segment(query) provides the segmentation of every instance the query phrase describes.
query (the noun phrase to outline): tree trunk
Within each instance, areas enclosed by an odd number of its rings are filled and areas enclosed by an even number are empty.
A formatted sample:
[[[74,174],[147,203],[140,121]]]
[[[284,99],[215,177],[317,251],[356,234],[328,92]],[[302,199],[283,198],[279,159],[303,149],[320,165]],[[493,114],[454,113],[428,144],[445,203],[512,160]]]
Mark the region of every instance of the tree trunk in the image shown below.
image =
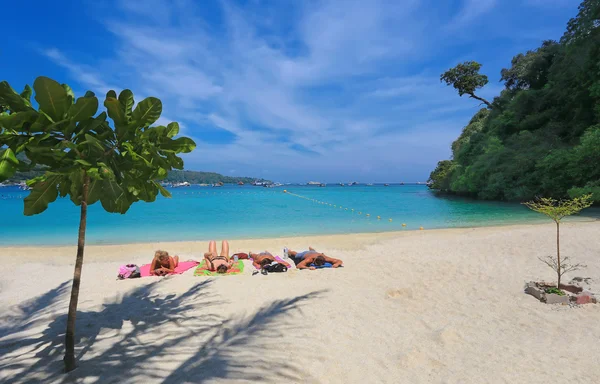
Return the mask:
[[[559,288],[560,290],[561,278],[561,265],[560,252],[559,233],[559,222],[556,222],[557,228],[557,266],[558,266],[557,270],[558,278],[557,288]]]
[[[80,222],[79,226],[78,243],[77,253],[70,301],[67,322],[65,345],[65,358],[64,356],[65,371],[70,372],[76,368],[75,351],[74,352],[75,342],[75,325],[77,308],[79,291],[84,251],[87,214],[87,203],[90,178],[84,170],[84,179],[81,204]]]
[[[470,97],[478,100],[484,103],[490,108],[492,107],[492,104],[486,100],[482,98],[477,96],[473,93],[469,93]]]

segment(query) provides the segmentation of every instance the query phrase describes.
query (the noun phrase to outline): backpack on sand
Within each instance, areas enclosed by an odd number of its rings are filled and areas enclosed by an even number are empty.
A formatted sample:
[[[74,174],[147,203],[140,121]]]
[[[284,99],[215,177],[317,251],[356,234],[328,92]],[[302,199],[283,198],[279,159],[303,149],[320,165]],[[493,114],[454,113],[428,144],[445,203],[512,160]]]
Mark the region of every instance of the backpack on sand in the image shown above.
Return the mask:
[[[283,264],[274,262],[273,264],[267,265],[264,268],[263,266],[263,270],[265,270],[268,272],[286,272],[288,268]]]
[[[140,270],[140,269],[137,265],[133,264],[128,264],[120,267],[119,270],[117,278],[120,280],[125,279],[133,278],[137,278],[141,277]]]

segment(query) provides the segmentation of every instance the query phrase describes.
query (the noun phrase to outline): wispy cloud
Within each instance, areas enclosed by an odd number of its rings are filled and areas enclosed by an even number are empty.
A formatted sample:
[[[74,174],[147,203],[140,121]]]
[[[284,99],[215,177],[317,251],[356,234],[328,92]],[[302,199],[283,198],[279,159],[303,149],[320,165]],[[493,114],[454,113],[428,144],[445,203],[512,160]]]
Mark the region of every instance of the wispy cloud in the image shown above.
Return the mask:
[[[451,21],[447,26],[448,29],[456,29],[467,25],[476,19],[489,12],[496,6],[496,0],[463,0],[462,6],[458,13]]]
[[[114,83],[129,88],[142,95],[156,95],[163,100],[165,114],[182,123],[186,133],[197,141],[199,149],[185,158],[187,168],[260,175],[263,171],[280,180],[352,178],[382,181],[392,177],[424,180],[437,160],[449,156],[449,144],[479,105],[476,101],[459,98],[452,89],[440,84],[439,75],[457,55],[452,49],[452,37],[495,8],[495,0],[463,0],[451,21],[430,10],[439,3],[432,0],[314,1],[287,3],[253,1],[240,3],[224,0],[208,6],[208,2],[152,0],[150,6],[140,7],[128,0],[116,2],[122,13],[100,20],[112,36],[114,49],[102,53],[97,62],[81,63],[55,49],[47,49],[44,54],[58,65],[68,70],[73,78],[83,86],[105,93]],[[488,92],[500,91],[494,84]]]

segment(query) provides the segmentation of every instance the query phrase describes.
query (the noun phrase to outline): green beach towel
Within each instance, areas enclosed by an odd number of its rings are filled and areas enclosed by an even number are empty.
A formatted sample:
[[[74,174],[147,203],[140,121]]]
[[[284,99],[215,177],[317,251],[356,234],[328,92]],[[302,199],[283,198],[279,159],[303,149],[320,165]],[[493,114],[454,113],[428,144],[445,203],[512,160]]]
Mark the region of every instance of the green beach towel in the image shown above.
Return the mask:
[[[231,269],[229,269],[227,273],[223,274],[208,270],[206,264],[206,260],[202,260],[202,261],[195,270],[194,276],[217,276],[234,275],[242,273],[244,269],[244,265],[241,259],[239,260],[236,265],[235,261]]]

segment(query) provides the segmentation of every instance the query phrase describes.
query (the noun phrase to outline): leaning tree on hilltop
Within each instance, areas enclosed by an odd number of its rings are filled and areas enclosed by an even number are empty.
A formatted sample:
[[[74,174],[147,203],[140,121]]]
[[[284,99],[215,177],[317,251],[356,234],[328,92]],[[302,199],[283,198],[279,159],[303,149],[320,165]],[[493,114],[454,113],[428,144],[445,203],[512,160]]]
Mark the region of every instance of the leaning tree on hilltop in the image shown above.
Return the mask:
[[[19,170],[24,171],[39,165],[45,170],[44,174],[28,181],[31,191],[24,201],[24,215],[40,214],[59,197],[69,197],[74,204],[80,207],[80,218],[77,253],[68,314],[65,342],[65,371],[72,371],[76,366],[74,347],[75,323],[84,250],[88,206],[99,201],[106,211],[124,214],[133,203],[140,201],[153,202],[159,193],[166,197],[171,195],[159,183],[171,169],[183,169],[183,160],[176,154],[192,152],[196,144],[187,137],[173,138],[179,133],[179,125],[175,121],[165,126],[151,126],[161,116],[162,104],[158,98],[148,97],[135,106],[133,93],[126,89],[118,95],[112,90],[107,93],[104,103],[107,112],[97,113],[99,103],[97,97],[90,91],[77,99],[69,86],[45,77],[38,77],[33,84],[38,109],[31,104],[32,89],[27,85],[21,94],[14,91],[6,81],[0,83],[0,182],[6,180]],[[29,161],[21,161],[15,156],[23,152]],[[109,125],[106,114],[114,122],[114,128]]]
[[[452,85],[459,93],[459,97],[466,93],[470,97],[480,101],[489,107],[493,106],[490,102],[483,98],[475,95],[475,91],[485,86],[488,82],[488,77],[479,73],[479,71],[482,65],[480,63],[473,61],[466,61],[466,62],[459,64],[455,67],[448,70],[440,76],[440,81],[444,82],[448,85]]]
[[[560,288],[562,276],[568,272],[577,270],[586,266],[579,264],[571,264],[568,256],[561,259],[560,250],[560,223],[563,218],[577,213],[586,208],[592,206],[592,195],[589,194],[569,200],[564,200],[558,201],[551,198],[539,198],[535,201],[525,202],[524,205],[533,210],[549,217],[556,223],[556,243],[557,251],[556,258],[552,256],[548,256],[545,258],[538,258],[544,263],[554,270],[557,274],[557,288]]]

